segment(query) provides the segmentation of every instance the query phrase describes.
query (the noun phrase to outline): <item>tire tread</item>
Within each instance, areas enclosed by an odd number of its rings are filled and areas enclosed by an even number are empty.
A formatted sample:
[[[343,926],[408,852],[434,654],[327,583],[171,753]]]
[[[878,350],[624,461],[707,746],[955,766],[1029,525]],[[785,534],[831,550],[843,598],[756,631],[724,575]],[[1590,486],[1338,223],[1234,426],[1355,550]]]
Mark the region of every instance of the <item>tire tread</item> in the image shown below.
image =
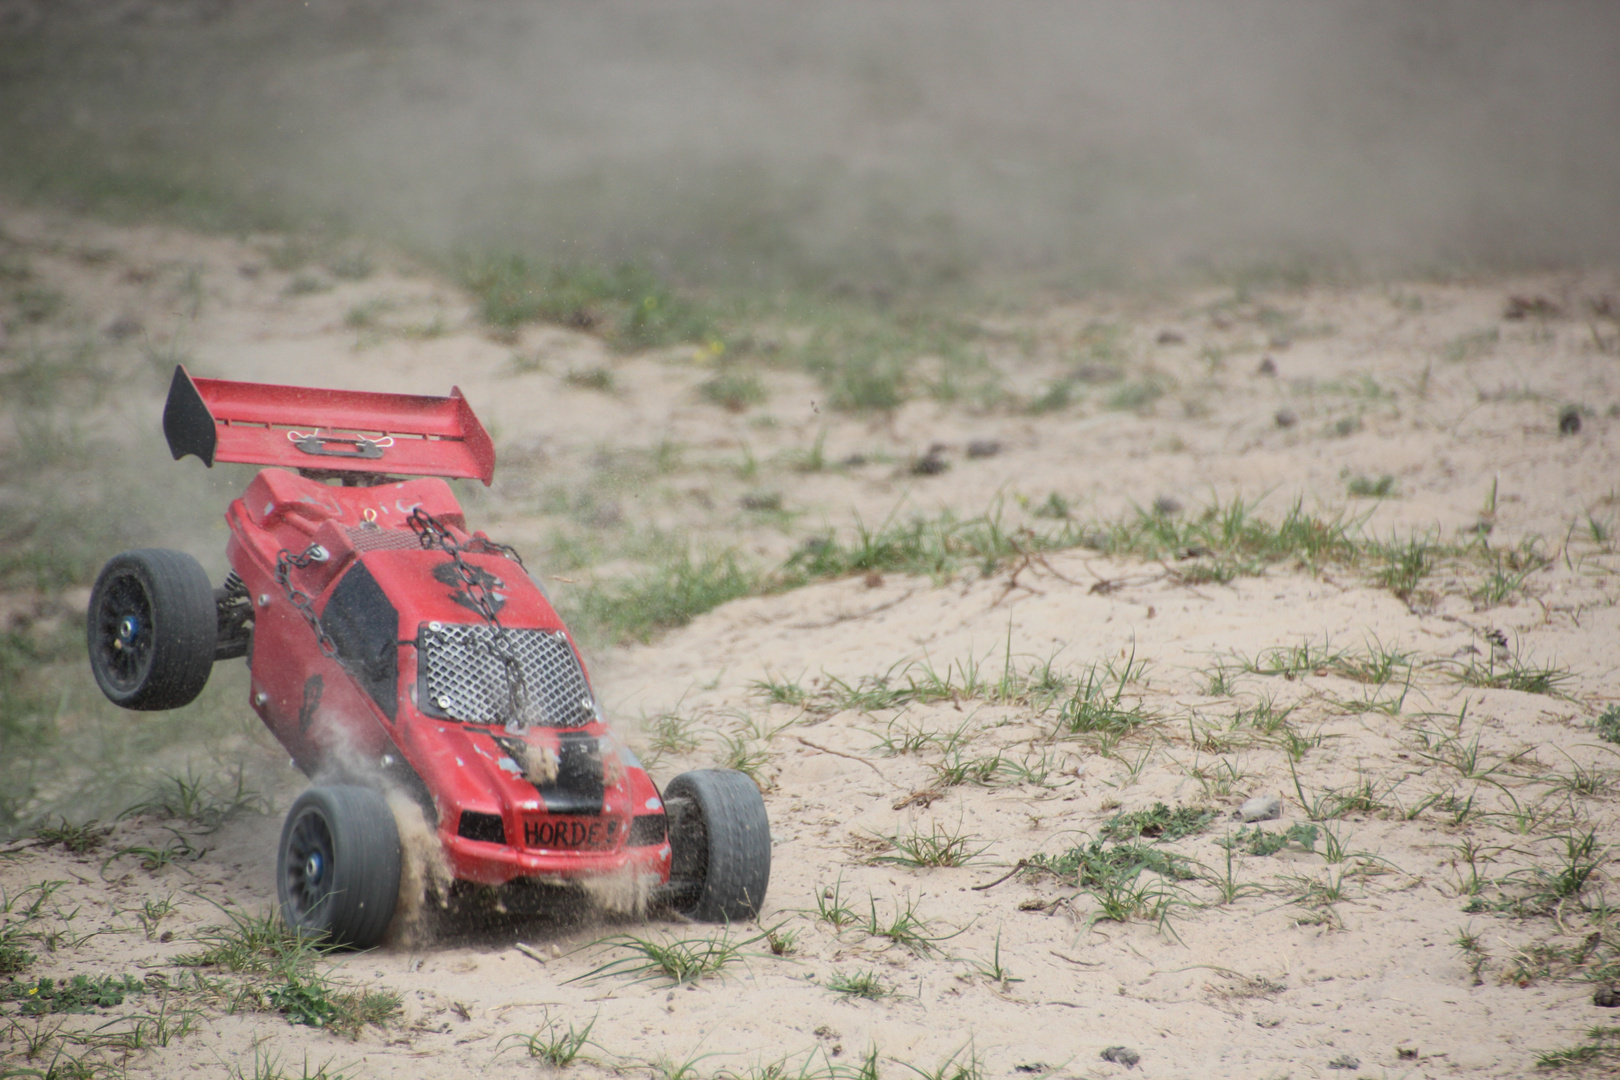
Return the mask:
[[[707,840],[707,871],[699,891],[682,913],[703,922],[738,921],[756,916],[764,899],[770,876],[771,842],[767,812],[757,786],[747,775],[734,770],[710,769],[683,773],[670,782],[665,791],[665,800],[689,799],[702,813]],[[671,845],[679,841],[672,833]]]
[[[288,813],[277,858],[278,897],[286,925],[326,935],[333,944],[363,949],[378,945],[391,922],[397,903],[404,859],[396,822],[383,795],[371,788],[354,785],[314,786],[299,796]],[[333,839],[333,900],[323,925],[302,925],[286,894],[286,845],[295,819],[310,806],[324,814]]]
[[[92,670],[103,693],[116,704],[131,710],[152,711],[178,708],[190,703],[201,693],[211,674],[217,636],[217,613],[212,584],[196,559],[183,552],[167,549],[149,548],[125,551],[108,562],[97,577],[87,617],[87,631],[92,658]],[[153,656],[145,679],[139,686],[124,692],[105,681],[94,659],[97,654],[98,611],[105,587],[117,575],[131,572],[144,582],[152,608]]]

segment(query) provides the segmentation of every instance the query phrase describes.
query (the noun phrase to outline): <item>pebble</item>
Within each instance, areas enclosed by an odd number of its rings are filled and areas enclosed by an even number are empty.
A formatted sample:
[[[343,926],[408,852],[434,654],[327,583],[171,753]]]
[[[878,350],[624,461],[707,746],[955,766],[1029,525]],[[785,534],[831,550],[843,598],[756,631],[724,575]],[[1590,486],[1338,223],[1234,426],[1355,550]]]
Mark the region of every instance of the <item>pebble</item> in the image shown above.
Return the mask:
[[[1273,795],[1260,795],[1247,800],[1238,810],[1236,816],[1244,822],[1254,822],[1281,818],[1282,806],[1280,797]]]
[[[1274,416],[1274,421],[1277,427],[1282,428],[1289,428],[1293,426],[1297,423],[1297,417],[1295,413],[1288,409],[1279,409]]]
[[[1270,377],[1275,377],[1277,373],[1276,365],[1272,357],[1266,356],[1260,362],[1257,369],[1257,374],[1261,376]]]
[[[1134,1068],[1140,1060],[1140,1054],[1132,1049],[1124,1046],[1111,1046],[1102,1050],[1100,1055],[1103,1060],[1124,1065],[1128,1068]]]
[[[744,495],[740,501],[740,505],[743,509],[753,511],[780,511],[782,507],[782,498],[779,492],[757,492]]]
[[[1559,416],[1558,425],[1560,433],[1564,435],[1574,435],[1580,432],[1582,424],[1579,408],[1572,405],[1562,410]]]
[[[1523,320],[1533,316],[1539,318],[1555,318],[1562,314],[1561,308],[1545,296],[1533,295],[1514,295],[1509,297],[1503,313],[1503,318],[1507,320]]]
[[[139,334],[143,332],[144,327],[140,320],[127,314],[123,314],[116,318],[103,331],[106,336],[116,341],[122,341]]]
[[[1089,384],[1111,382],[1122,378],[1123,374],[1120,368],[1107,363],[1083,363],[1074,368],[1071,374],[1075,380]]]
[[[1593,993],[1593,1004],[1599,1007],[1610,1008],[1620,1007],[1620,983],[1600,987]]]
[[[966,456],[971,459],[978,459],[992,457],[1000,453],[1003,445],[998,441],[990,440],[975,440],[969,442],[966,448]]]
[[[915,475],[938,475],[950,469],[950,462],[943,457],[946,450],[943,444],[936,443],[930,447],[927,453],[912,464],[910,471]]]

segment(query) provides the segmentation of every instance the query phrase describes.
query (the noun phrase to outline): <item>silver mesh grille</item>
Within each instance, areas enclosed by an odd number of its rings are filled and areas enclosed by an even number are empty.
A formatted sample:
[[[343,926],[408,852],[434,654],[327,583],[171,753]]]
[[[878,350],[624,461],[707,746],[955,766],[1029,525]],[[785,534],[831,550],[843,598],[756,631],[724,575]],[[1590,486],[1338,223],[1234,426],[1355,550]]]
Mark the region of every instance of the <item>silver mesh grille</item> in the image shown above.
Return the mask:
[[[563,633],[537,630],[507,629],[506,640],[522,671],[524,685],[518,718],[506,717],[511,697],[505,665],[495,651],[495,628],[487,624],[430,624],[420,627],[418,642],[422,684],[419,705],[426,713],[466,722],[493,723],[516,719],[519,723],[556,727],[573,727],[590,723],[596,716],[596,709],[578,659]]]
[[[345,528],[347,536],[356,549],[361,552],[385,550],[421,550],[421,544],[415,533],[408,530],[361,526]]]

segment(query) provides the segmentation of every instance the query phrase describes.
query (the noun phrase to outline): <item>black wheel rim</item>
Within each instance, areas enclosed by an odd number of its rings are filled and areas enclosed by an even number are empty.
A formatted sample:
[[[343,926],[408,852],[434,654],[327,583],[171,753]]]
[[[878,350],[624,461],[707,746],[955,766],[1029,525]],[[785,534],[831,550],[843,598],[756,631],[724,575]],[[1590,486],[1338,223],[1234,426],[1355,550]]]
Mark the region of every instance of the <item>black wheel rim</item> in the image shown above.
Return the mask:
[[[124,573],[108,582],[97,611],[97,655],[100,667],[112,684],[121,691],[130,691],[141,685],[151,665],[155,640],[151,597],[144,583],[136,575]]]
[[[285,871],[287,901],[299,925],[310,927],[318,920],[313,913],[331,893],[335,867],[334,848],[331,832],[324,816],[312,809],[303,812],[295,821],[288,837],[285,852]]]
[[[677,796],[675,800],[665,799],[666,814],[673,819],[669,821],[672,858],[670,884],[671,900],[678,910],[688,910],[696,905],[702,895],[708,874],[708,832],[702,809],[695,799]]]

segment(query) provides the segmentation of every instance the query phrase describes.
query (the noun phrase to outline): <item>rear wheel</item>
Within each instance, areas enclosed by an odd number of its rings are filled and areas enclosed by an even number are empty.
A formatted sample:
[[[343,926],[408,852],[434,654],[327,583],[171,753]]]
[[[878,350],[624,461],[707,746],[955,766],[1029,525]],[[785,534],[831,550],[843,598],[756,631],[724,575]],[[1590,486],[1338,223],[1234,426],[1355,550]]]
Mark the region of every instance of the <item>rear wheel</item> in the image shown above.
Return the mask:
[[[392,918],[398,898],[402,865],[402,853],[397,824],[383,796],[371,788],[346,785],[310,788],[295,801],[284,823],[277,863],[278,896],[283,920],[288,927],[337,944],[363,950],[380,942]]]
[[[213,588],[198,561],[183,552],[161,549],[139,549],[120,554],[105,564],[94,586],[87,615],[87,644],[92,671],[99,688],[115,705],[134,710],[176,709],[193,701],[206,684],[213,664],[217,634],[217,617]]]
[[[757,785],[747,776],[739,771],[712,769],[682,773],[666,786],[664,796],[672,855],[671,880],[666,900],[674,910],[691,918],[709,922],[738,921],[756,916],[763,901],[770,875],[771,843],[766,809]]]

